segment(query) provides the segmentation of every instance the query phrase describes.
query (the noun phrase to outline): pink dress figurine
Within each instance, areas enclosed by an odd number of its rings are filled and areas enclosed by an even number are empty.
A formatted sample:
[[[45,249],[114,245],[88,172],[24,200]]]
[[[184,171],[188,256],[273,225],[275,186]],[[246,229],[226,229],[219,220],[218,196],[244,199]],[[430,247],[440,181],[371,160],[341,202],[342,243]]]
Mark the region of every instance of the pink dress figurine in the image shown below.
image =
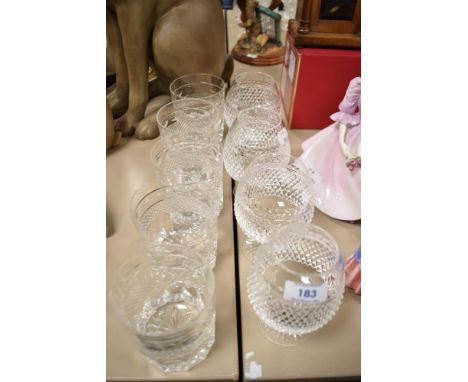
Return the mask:
[[[355,294],[361,295],[361,247],[359,247],[354,254],[347,258],[345,265],[345,282],[348,287],[354,290]]]
[[[334,123],[316,134],[302,144],[303,153],[300,158],[312,173],[315,185],[315,206],[324,213],[336,219],[352,221],[360,220],[361,216],[360,206],[361,202],[361,172],[360,139],[361,132],[360,119],[361,97],[361,77],[351,80],[345,96],[339,106],[339,112],[335,113],[330,117]]]

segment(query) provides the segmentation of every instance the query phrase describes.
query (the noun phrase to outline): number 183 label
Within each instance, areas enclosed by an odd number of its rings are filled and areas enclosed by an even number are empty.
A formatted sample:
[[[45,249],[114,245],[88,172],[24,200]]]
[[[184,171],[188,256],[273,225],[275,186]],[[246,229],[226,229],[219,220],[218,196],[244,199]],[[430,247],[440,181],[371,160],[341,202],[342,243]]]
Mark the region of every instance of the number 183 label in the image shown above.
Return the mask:
[[[328,294],[328,285],[326,284],[317,285],[297,284],[292,281],[286,281],[284,287],[283,298],[287,300],[295,300],[313,302],[323,302],[327,300]]]

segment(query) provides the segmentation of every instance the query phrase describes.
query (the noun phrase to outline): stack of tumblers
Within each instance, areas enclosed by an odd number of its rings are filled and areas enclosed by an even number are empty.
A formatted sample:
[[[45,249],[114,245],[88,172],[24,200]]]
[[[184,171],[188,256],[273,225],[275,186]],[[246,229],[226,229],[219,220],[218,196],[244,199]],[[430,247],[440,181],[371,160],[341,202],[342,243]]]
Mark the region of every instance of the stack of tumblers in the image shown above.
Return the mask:
[[[163,372],[186,371],[205,359],[215,340],[214,280],[213,269],[216,263],[218,230],[217,219],[223,207],[223,172],[222,149],[225,84],[221,78],[207,74],[194,74],[177,78],[170,86],[172,101],[158,110],[157,117],[160,137],[150,153],[158,185],[147,190],[140,189],[132,199],[132,213],[135,224],[143,239],[145,256],[133,256],[122,265],[112,281],[111,300],[119,316],[137,339],[138,346],[142,353]]]

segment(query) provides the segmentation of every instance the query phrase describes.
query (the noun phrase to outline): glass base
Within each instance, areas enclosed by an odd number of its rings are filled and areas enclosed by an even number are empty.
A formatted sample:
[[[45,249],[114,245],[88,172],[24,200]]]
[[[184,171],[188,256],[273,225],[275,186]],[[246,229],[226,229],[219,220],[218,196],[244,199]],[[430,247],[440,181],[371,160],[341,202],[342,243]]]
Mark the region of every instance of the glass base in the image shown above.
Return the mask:
[[[146,358],[150,364],[165,373],[182,372],[186,372],[188,371],[201,362],[205,360],[215,341],[213,332],[213,335],[205,341],[201,347],[188,354],[175,354],[161,355],[161,352],[156,352],[146,348],[144,346],[140,346],[140,350]]]
[[[295,346],[302,343],[306,341],[310,338],[310,335],[291,335],[284,333],[279,332],[273,329],[268,326],[263,322],[261,320],[257,319],[259,322],[258,324],[263,335],[272,343],[280,346],[289,347]]]
[[[139,337],[138,346],[140,351],[147,359],[152,366],[155,366],[165,373],[180,372],[187,372],[195,366],[206,359],[215,341],[215,316],[214,313],[212,319],[208,322],[204,328],[197,328],[189,334],[189,337],[184,339],[180,336],[174,338],[174,340],[164,342],[152,341],[151,338]]]

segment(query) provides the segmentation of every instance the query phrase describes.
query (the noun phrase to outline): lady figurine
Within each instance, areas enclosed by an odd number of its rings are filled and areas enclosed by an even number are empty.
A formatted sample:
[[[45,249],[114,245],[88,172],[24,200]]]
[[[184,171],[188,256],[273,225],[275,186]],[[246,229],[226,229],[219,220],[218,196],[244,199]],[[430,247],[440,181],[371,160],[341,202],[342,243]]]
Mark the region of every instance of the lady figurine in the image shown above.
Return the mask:
[[[345,280],[346,286],[354,290],[355,294],[361,295],[361,246],[355,252],[355,253],[346,259],[345,268]]]
[[[360,192],[361,174],[360,139],[361,131],[360,120],[361,98],[361,79],[358,77],[351,80],[345,96],[339,106],[339,111],[330,117],[335,122],[306,141],[302,143],[303,153],[300,158],[311,172],[315,185],[315,206],[324,213],[334,218],[351,221],[361,220],[360,204],[361,198]]]

